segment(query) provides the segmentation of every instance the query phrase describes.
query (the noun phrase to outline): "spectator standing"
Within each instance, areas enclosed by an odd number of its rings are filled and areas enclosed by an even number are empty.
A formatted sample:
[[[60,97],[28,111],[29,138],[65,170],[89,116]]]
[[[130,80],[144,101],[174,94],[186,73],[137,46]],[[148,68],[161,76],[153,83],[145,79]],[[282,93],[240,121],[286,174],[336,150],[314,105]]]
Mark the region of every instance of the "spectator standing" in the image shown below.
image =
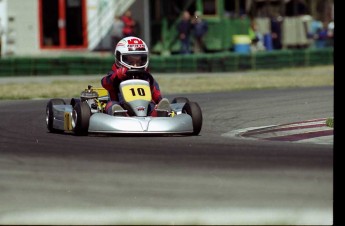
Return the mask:
[[[249,30],[249,36],[251,40],[251,51],[255,52],[256,51],[265,50],[265,48],[263,42],[263,36],[259,31],[256,22],[253,20],[250,25]]]
[[[127,10],[123,16],[122,15],[122,20],[124,25],[123,30],[123,36],[126,37],[131,36],[135,36],[135,32],[134,30],[136,23],[134,19],[132,18],[132,14],[130,10]]]
[[[329,37],[328,41],[327,46],[334,46],[334,22],[333,20],[329,22],[327,26],[328,28],[328,39]]]
[[[194,37],[195,42],[194,43],[194,53],[206,52],[206,46],[204,42],[204,37],[208,30],[208,23],[204,20],[202,19],[201,14],[198,10],[194,13],[194,17],[192,23],[193,23]]]
[[[328,46],[328,42],[331,37],[331,32],[329,31],[328,24],[327,22],[323,22],[321,28],[317,29],[317,31],[314,38],[315,38],[316,49],[317,48],[323,48],[327,46]]]
[[[282,23],[283,19],[282,16],[278,15],[274,16],[273,16],[270,21],[271,28],[271,32],[273,49],[282,49],[282,41],[281,43],[282,37]]]
[[[113,29],[111,37],[112,37],[111,41],[111,46],[116,46],[116,45],[123,37],[123,32],[124,24],[120,17],[116,15],[114,18]],[[112,54],[114,51],[114,49],[112,49]]]
[[[178,23],[177,28],[179,36],[179,38],[181,46],[181,54],[190,54],[190,35],[192,27],[192,24],[190,20],[190,14],[188,11],[184,11],[183,13],[182,20]]]

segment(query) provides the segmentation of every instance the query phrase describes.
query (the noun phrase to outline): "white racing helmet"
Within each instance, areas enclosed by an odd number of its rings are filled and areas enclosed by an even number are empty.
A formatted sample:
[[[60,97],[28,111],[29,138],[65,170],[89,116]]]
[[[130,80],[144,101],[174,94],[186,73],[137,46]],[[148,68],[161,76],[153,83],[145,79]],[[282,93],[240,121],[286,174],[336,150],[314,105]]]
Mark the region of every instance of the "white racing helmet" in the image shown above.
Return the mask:
[[[117,67],[125,67],[129,69],[145,69],[148,67],[149,59],[148,52],[148,48],[144,41],[141,39],[137,37],[131,36],[124,38],[117,43],[114,54],[115,56],[115,63]]]

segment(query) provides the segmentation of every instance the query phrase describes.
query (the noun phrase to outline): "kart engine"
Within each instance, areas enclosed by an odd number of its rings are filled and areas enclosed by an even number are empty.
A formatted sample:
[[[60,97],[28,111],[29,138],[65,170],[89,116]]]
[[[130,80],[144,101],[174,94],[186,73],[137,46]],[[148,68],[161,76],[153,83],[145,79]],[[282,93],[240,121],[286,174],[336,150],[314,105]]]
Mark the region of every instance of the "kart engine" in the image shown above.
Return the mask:
[[[91,85],[88,85],[88,89],[86,89],[82,92],[81,93],[80,97],[81,101],[85,101],[90,99],[94,99],[98,98],[98,93],[93,90]]]
[[[102,106],[99,103],[98,98],[99,96],[97,92],[93,90],[91,85],[88,85],[88,88],[81,92],[80,98],[83,103],[83,101],[87,102],[90,107],[92,113],[98,112],[103,110]]]

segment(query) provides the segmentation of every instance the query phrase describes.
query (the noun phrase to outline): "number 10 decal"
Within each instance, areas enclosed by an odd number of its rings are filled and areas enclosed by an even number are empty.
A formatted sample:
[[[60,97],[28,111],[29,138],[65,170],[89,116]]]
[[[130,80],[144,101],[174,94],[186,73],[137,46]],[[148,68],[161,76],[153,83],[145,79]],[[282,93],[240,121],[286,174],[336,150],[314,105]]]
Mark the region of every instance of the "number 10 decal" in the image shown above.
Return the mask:
[[[139,88],[135,89],[134,88],[130,88],[130,92],[131,91],[133,96],[136,96],[136,92],[139,96],[145,96],[145,90],[143,88]]]
[[[130,85],[122,86],[121,89],[122,94],[125,100],[126,101],[128,102],[138,100],[142,100],[151,101],[151,97],[152,98],[150,89],[149,85],[135,84],[134,85]]]

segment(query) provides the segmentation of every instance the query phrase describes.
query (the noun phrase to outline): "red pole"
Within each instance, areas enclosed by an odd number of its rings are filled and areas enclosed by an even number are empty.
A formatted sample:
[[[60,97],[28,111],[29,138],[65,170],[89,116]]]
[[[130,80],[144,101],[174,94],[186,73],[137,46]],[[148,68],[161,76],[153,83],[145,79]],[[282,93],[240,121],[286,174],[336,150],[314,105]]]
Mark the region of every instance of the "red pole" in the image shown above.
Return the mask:
[[[59,16],[58,23],[59,31],[60,47],[62,48],[66,48],[66,22],[65,5],[65,0],[59,0],[58,4],[59,8]]]

